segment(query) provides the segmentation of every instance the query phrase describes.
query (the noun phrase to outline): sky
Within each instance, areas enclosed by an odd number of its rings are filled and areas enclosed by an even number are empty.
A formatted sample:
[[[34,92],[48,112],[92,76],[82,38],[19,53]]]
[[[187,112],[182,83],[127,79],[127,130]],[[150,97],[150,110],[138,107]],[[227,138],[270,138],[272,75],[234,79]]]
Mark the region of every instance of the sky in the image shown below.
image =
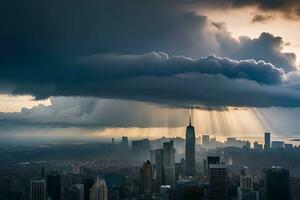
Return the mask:
[[[85,140],[97,138],[118,138],[124,135],[134,138],[148,137],[153,138],[164,136],[171,137],[184,137],[190,107],[193,107],[193,121],[197,135],[208,134],[218,137],[261,137],[265,131],[271,131],[277,137],[300,137],[297,117],[300,113],[300,39],[298,35],[300,28],[300,0],[280,0],[276,1],[258,0],[218,0],[214,1],[194,0],[122,0],[89,0],[85,1],[55,0],[46,2],[37,0],[22,2],[12,1],[0,2],[0,43],[0,138],[9,141],[24,141]]]

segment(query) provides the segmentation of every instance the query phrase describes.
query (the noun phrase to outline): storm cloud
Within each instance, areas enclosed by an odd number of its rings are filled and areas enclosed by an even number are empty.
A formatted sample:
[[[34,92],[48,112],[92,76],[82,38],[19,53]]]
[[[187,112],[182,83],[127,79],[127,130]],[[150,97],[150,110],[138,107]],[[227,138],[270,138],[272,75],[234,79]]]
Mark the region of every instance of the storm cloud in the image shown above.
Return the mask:
[[[262,11],[274,11],[282,13],[283,16],[289,19],[299,19],[300,15],[300,1],[298,0],[221,0],[209,1],[201,0],[199,1],[195,0],[194,3],[197,3],[202,5],[203,6],[208,6],[212,8],[231,8],[252,7],[256,7]]]
[[[118,54],[86,56],[66,62],[53,68],[53,65],[42,65],[34,70],[25,71],[17,76],[9,70],[1,70],[0,79],[8,92],[17,95],[31,94],[39,99],[54,96],[80,96],[136,100],[185,107],[191,105],[264,107],[275,106],[284,106],[291,107],[300,106],[300,93],[295,89],[283,86],[286,82],[286,76],[283,70],[263,61],[247,60],[239,61],[218,57],[213,55],[197,59],[193,59],[181,56],[171,56],[162,52],[152,52],[147,54],[137,55],[116,55]]]
[[[82,1],[60,0],[47,1],[31,0],[24,2],[13,0],[1,2],[0,9],[0,29],[0,62],[1,66],[19,66],[20,72],[30,65],[53,62],[53,60],[62,59],[69,56],[76,56],[113,53],[122,54],[142,54],[153,51],[162,51],[172,55],[182,55],[195,58],[212,54],[238,59],[249,59],[264,60],[288,71],[295,70],[295,53],[281,53],[283,41],[280,37],[276,37],[271,34],[264,33],[259,38],[253,39],[243,37],[238,40],[232,37],[225,24],[213,22],[206,17],[198,13],[193,1],[163,0],[148,1],[144,0],[102,0],[96,1],[92,0]],[[238,1],[233,1],[233,5],[238,5]]]
[[[269,33],[263,33],[257,38],[252,39],[246,36],[236,39],[232,37],[225,24],[211,21],[205,16],[198,14],[190,7],[194,2],[159,0],[150,1],[140,0],[120,0],[81,1],[61,0],[45,1],[31,0],[23,2],[13,0],[1,2],[0,11],[0,29],[0,92],[8,94],[21,95],[28,94],[40,99],[56,96],[71,96],[94,97],[137,100],[177,106],[197,105],[216,106],[236,106],[259,107],[280,106],[291,107],[300,106],[299,93],[296,88],[286,86],[286,74],[297,70],[295,62],[296,58],[295,53],[282,53],[284,40]],[[233,2],[233,6],[244,5]]]

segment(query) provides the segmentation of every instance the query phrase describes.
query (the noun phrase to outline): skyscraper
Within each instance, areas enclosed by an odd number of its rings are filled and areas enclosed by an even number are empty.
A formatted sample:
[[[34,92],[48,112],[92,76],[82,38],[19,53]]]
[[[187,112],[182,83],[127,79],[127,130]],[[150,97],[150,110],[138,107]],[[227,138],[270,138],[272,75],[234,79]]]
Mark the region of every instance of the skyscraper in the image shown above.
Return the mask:
[[[207,156],[206,160],[205,158],[203,164],[204,170],[204,174],[205,176],[209,176],[209,166],[212,164],[220,164],[220,156]]]
[[[175,141],[171,140],[168,142],[164,142],[163,145],[163,160],[164,166],[167,166],[174,165],[175,161],[175,153],[174,142]]]
[[[264,136],[264,143],[265,141],[264,148],[265,150],[269,150],[270,149],[271,139],[271,133],[266,132]]]
[[[46,189],[47,189],[46,185],[46,181],[43,179],[33,179],[32,181],[31,179],[30,188],[30,200],[46,200]]]
[[[172,139],[171,141],[163,143],[163,160],[164,178],[164,184],[166,185],[175,186],[175,153],[174,142]]]
[[[191,124],[191,114],[189,120],[189,124],[187,127],[186,131],[186,135],[185,154],[185,176],[194,176],[195,174],[195,133],[194,128]]]
[[[153,160],[154,162],[151,161],[153,168],[153,176],[154,180],[153,185],[153,190],[155,193],[159,193],[160,187],[164,182],[164,175],[163,158],[163,149],[156,149],[152,151],[154,155],[152,156],[154,157]]]
[[[224,164],[210,164],[209,167],[209,200],[226,200],[227,198],[227,175],[228,177],[227,166]]]
[[[240,187],[237,188],[238,200],[259,200],[259,194],[258,192],[253,190],[253,184],[252,175],[251,177],[248,173],[247,175],[247,167],[244,167],[241,172],[240,179]]]
[[[51,172],[51,173],[47,175],[47,197],[51,199],[52,200],[60,200],[61,198],[61,177],[59,173],[57,172]]]
[[[152,192],[152,179],[153,173],[152,166],[149,160],[148,160],[143,164],[142,171],[142,176],[143,188],[143,192],[146,194],[151,194]]]
[[[272,167],[271,169],[265,170],[264,182],[265,186],[265,199],[268,200],[279,200],[286,199],[288,200],[290,196],[289,189],[290,191],[289,184],[289,171],[285,170],[280,167]]]
[[[107,200],[108,198],[108,192],[106,184],[104,179],[99,179],[97,176],[97,179],[95,183],[91,189],[90,190],[90,200]]]
[[[90,187],[91,189],[94,184],[94,179],[90,178],[86,178],[84,181],[84,200],[90,200]]]

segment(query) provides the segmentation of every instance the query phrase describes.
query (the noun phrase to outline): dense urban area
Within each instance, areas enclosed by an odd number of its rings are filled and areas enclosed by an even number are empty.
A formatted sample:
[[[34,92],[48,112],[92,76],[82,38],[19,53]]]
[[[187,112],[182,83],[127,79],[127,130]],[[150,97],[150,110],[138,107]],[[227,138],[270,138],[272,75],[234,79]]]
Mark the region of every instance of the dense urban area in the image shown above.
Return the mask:
[[[111,143],[85,143],[34,145],[2,145],[0,159],[0,200],[97,200],[144,199],[176,200],[186,199],[209,200],[300,200],[300,147],[280,141],[272,141],[270,133],[264,133],[264,145],[257,142],[252,144],[248,141],[240,140],[236,138],[229,138],[224,142],[220,142],[208,135],[196,137],[194,128],[190,122],[186,130],[186,139],[180,138],[170,138],[131,140],[126,136],[120,138],[112,139]]]

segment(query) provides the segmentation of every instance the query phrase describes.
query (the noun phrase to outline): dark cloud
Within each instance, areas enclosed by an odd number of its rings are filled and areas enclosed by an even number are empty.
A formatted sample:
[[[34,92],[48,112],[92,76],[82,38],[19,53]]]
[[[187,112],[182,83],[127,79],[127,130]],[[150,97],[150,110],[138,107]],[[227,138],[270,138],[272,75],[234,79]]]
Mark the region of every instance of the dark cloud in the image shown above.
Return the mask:
[[[0,44],[0,91],[13,94],[28,94],[33,95],[37,98],[46,98],[50,96],[88,96],[139,100],[173,105],[184,106],[192,104],[211,106],[299,106],[298,92],[290,88],[281,88],[282,80],[286,73],[295,70],[295,53],[282,53],[283,40],[268,33],[262,33],[259,38],[251,39],[247,37],[242,37],[238,40],[234,39],[226,28],[225,24],[212,22],[207,17],[195,14],[190,6],[196,2],[190,1],[182,1],[156,0],[152,1],[136,0],[92,0],[82,1],[60,0],[46,1],[32,0],[21,2],[14,0],[1,2],[0,11]],[[212,56],[196,59],[200,56],[206,56],[212,54],[235,59],[233,60]],[[152,51],[161,51],[169,53],[146,53]],[[185,55],[175,57],[167,55]],[[257,62],[249,59],[262,60]]]
[[[10,74],[10,70],[2,70],[0,74],[0,79],[13,94],[31,94],[38,98],[46,98],[50,96],[89,96],[106,98],[127,99],[179,106],[199,105],[214,106],[245,106],[249,107],[288,106],[299,106],[300,94],[297,90],[281,87],[283,83],[285,75],[283,70],[279,69],[268,63],[262,61],[258,62],[251,60],[237,61],[229,59],[212,56],[201,58],[196,60],[180,56],[173,56],[169,57],[166,53],[161,52],[157,53],[153,52],[148,54],[138,55],[99,55],[83,57],[75,61],[65,63],[52,69],[52,65],[40,67],[18,75]]]
[[[223,45],[224,50],[228,49],[224,55],[238,60],[242,59],[246,59],[250,57],[257,60],[262,60],[273,63],[278,67],[283,69],[287,72],[293,71],[297,70],[296,64],[296,55],[293,53],[283,53],[282,50],[284,43],[281,37],[277,37],[269,33],[263,33],[257,38],[252,39],[245,36],[240,37],[239,40],[235,46],[228,42]],[[224,40],[219,39],[220,42],[222,45]]]
[[[285,69],[291,70],[294,66],[293,54],[288,55],[281,52],[282,43],[275,37],[270,34],[270,39],[263,37],[247,42],[251,48],[249,56],[247,49],[241,47],[244,41],[236,41],[225,28],[224,24],[211,22],[206,16],[194,14],[197,10],[193,1],[167,0],[156,0],[152,1],[140,0],[101,0],[97,1],[93,0],[82,1],[64,0],[43,1],[31,0],[25,2],[13,1],[2,1],[0,7],[0,44],[0,65],[23,65],[19,70],[21,74],[25,68],[36,63],[48,63],[59,58],[104,53],[135,54],[141,54],[153,51],[163,51],[173,55],[183,55],[194,58],[212,54],[240,59],[261,59]],[[267,46],[261,51],[261,44],[266,41]],[[252,48],[256,49],[254,54]]]
[[[251,21],[253,23],[265,23],[267,21],[271,20],[275,18],[275,16],[271,15],[266,15],[258,14],[254,16]]]

